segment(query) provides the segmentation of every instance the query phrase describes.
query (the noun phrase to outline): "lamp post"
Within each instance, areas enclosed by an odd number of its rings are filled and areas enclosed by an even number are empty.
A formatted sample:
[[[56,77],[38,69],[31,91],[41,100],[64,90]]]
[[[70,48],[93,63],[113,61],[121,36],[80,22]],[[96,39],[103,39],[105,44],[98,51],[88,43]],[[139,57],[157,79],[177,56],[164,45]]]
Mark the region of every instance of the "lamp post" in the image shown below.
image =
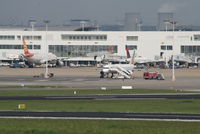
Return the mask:
[[[44,20],[45,25],[46,29],[46,44],[45,42],[46,48],[46,60],[45,73],[44,77],[47,78],[48,78],[48,49],[47,38],[48,24],[50,21],[48,20]]]
[[[168,20],[164,20],[166,33],[168,30],[168,24],[170,24],[170,21]]]
[[[172,24],[173,34],[173,45],[172,58],[172,81],[175,81],[176,80],[175,76],[174,63],[174,43],[175,33],[174,35],[175,30],[175,26],[176,22],[175,21],[171,21],[173,22],[169,22]]]
[[[165,23],[166,27],[166,33],[168,30],[168,23]]]
[[[173,49],[172,52],[172,81],[175,81],[176,80],[175,76],[175,72],[174,67],[175,69],[174,64],[174,48],[175,44],[174,46],[175,31],[175,24],[178,22],[168,20],[164,20],[164,22],[166,25],[166,33],[168,29],[167,30],[167,25],[170,24],[172,25],[173,41],[172,48]]]
[[[31,24],[32,31],[34,31],[34,26],[36,22],[36,20],[29,20],[30,26]]]
[[[85,30],[86,21],[80,21],[81,29],[82,31],[86,31]]]
[[[33,46],[33,39],[34,35],[33,37],[34,26],[36,22],[36,20],[29,20],[29,22],[31,26],[32,35],[31,38],[31,42],[30,42]]]

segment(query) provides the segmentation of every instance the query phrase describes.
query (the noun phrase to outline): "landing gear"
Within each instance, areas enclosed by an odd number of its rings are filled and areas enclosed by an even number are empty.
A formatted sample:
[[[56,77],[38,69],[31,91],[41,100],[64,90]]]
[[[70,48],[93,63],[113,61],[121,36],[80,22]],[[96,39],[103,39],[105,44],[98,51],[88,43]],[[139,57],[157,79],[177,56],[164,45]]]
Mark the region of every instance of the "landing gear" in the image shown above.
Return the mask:
[[[33,68],[34,67],[33,63],[31,63],[27,61],[25,61],[25,63],[29,68]]]
[[[100,78],[104,78],[104,72],[102,71],[100,71]]]

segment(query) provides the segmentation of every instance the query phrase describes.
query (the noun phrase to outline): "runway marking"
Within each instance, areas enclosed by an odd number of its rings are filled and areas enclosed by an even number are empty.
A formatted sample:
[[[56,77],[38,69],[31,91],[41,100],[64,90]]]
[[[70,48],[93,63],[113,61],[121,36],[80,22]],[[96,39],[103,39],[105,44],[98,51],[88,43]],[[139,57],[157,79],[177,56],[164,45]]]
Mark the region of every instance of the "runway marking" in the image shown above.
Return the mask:
[[[24,81],[26,79],[16,79],[19,81]]]
[[[50,99],[91,99],[93,97],[83,97],[85,96],[81,97],[81,96],[77,98],[76,96],[72,97],[74,96],[64,97],[66,96],[61,97],[63,96],[60,96],[56,97],[45,97],[43,98]]]
[[[200,122],[200,120],[192,120],[184,119],[186,120],[180,119],[153,119],[137,118],[96,118],[80,117],[19,117],[15,116],[17,117],[7,116],[0,116],[0,118],[5,119],[64,119],[62,120],[66,119],[81,120],[127,120],[142,121],[159,121],[174,122]]]
[[[38,81],[42,81],[40,82],[46,81],[50,81],[48,80],[35,80]]]

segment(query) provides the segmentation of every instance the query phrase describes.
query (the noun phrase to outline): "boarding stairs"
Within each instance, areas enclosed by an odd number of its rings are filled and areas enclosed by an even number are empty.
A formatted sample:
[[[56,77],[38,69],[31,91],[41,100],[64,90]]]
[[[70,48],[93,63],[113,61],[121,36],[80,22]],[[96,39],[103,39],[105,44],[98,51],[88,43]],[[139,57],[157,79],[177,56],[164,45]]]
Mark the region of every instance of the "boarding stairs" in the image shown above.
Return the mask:
[[[122,67],[118,66],[114,67],[112,67],[112,70],[115,71],[119,74],[125,78],[130,79],[132,77],[132,73],[133,73],[131,70],[127,70]]]

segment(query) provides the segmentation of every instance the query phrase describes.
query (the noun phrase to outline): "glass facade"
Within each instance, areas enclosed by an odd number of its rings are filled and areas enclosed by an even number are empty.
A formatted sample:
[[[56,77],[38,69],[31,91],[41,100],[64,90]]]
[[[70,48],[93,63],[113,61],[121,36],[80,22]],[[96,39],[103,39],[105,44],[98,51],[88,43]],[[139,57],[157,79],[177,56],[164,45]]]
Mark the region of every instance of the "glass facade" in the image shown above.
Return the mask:
[[[0,40],[15,40],[15,36],[13,35],[0,35]]]
[[[186,46],[181,46],[181,53],[184,53],[185,55],[192,56],[200,56],[200,46],[195,46],[189,45],[191,46],[188,45],[184,45]]]
[[[127,48],[130,50],[137,50],[137,45],[127,45]]]
[[[161,46],[161,50],[166,50],[166,46]]]
[[[200,34],[196,34],[195,36],[194,34],[194,41],[200,41]]]
[[[126,37],[127,41],[138,41],[138,36],[128,36]]]
[[[49,45],[49,52],[51,52],[55,54],[56,56],[61,57],[86,57],[89,53],[100,52],[104,52],[106,51],[112,53],[117,53],[117,45],[112,45],[108,46],[104,45]]]
[[[171,45],[162,45],[161,48],[161,50],[173,50],[173,46]]]
[[[25,40],[42,40],[42,36],[37,36],[33,35],[35,36],[30,35],[28,36],[23,36]],[[18,38],[20,38],[19,36]]]
[[[0,49],[23,49],[23,45],[0,45]],[[34,49],[38,50],[41,49],[41,45],[27,45],[28,47],[28,49]]]
[[[88,41],[86,40],[91,41],[106,41],[107,39],[107,35],[91,35],[87,34],[89,35],[86,34],[82,35],[78,35],[66,34],[62,34],[61,37],[62,41],[63,40],[76,41],[74,40],[79,41]]]

